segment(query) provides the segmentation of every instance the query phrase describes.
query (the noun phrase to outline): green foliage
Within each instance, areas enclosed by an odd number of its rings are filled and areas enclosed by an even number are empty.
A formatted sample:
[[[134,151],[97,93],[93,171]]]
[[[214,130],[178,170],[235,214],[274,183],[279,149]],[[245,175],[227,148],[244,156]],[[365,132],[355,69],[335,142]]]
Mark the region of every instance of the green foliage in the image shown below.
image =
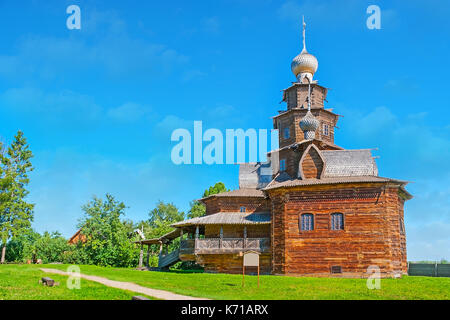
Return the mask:
[[[152,238],[156,238],[161,236],[173,230],[173,229],[170,225],[179,221],[183,221],[185,216],[184,212],[179,211],[177,207],[171,203],[166,203],[159,201],[156,206],[149,214],[148,227],[149,227],[147,237]]]
[[[197,200],[195,200],[190,203],[190,210],[188,214],[188,218],[190,219],[192,218],[204,216],[206,212],[206,208],[204,204]],[[217,182],[214,186],[210,186],[209,188],[205,190],[203,194],[203,198],[216,194],[229,191],[230,190],[226,189],[225,184],[221,182]]]
[[[60,233],[56,232],[50,233],[46,232],[36,240],[29,248],[32,252],[25,252],[25,254],[29,257],[31,253],[32,258],[34,255],[36,259],[41,259],[43,263],[61,262],[65,262],[64,257],[65,252],[70,250],[70,247],[66,239],[62,237]]]
[[[13,262],[25,262],[28,260],[32,261],[34,260],[41,259],[43,263],[63,262],[67,262],[65,258],[67,252],[71,250],[71,248],[64,237],[62,237],[60,233],[56,232],[51,233],[46,232],[42,235],[31,230],[12,239],[7,243],[6,261]]]
[[[230,190],[226,189],[225,184],[221,182],[219,182],[214,185],[215,186],[210,186],[209,189],[205,190],[203,194],[203,196],[204,198],[209,196],[223,192],[226,192]]]
[[[103,266],[126,267],[136,266],[139,254],[137,249],[130,239],[132,232],[132,225],[120,220],[126,207],[124,203],[116,201],[113,196],[107,194],[105,200],[95,197],[88,203],[82,207],[84,213],[84,217],[80,222],[81,234],[86,237],[86,241],[75,248],[83,252],[70,254],[66,257],[74,260],[81,259],[85,263],[94,264]]]
[[[35,232],[32,230],[28,230],[27,232],[13,238],[7,243],[6,257],[6,261],[11,262],[24,262],[28,260],[33,258],[32,255],[33,251],[32,247],[35,241],[36,241],[41,237],[39,233]]]
[[[0,240],[3,248],[10,238],[17,237],[26,232],[32,225],[34,204],[27,203],[25,200],[29,192],[26,188],[29,182],[28,174],[33,168],[30,160],[33,155],[22,132],[18,131],[11,145],[7,149],[6,146],[0,146]],[[2,250],[2,262],[4,262],[4,250]]]

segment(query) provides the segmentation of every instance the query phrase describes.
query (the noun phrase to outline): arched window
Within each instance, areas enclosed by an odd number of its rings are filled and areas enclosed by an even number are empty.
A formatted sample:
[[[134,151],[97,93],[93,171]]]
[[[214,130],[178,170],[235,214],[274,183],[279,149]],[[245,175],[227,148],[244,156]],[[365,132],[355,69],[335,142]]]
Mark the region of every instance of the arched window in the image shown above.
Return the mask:
[[[314,230],[314,216],[313,214],[305,213],[307,214],[302,214],[300,217],[300,230],[303,231],[310,231]]]
[[[335,213],[331,214],[331,230],[344,230],[344,217],[342,213]]]

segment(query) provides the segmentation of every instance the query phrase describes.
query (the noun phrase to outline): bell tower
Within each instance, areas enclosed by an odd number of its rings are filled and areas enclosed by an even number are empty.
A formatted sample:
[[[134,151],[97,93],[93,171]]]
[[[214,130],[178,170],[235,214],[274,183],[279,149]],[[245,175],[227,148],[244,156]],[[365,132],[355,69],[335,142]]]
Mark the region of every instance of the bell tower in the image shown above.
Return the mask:
[[[291,64],[291,69],[297,80],[288,88],[283,91],[283,97],[282,101],[286,103],[287,107],[285,111],[279,111],[279,114],[273,118],[274,129],[279,129],[279,144],[280,148],[288,147],[303,142],[310,140],[320,141],[325,145],[334,146],[334,132],[339,116],[332,112],[332,109],[325,109],[325,103],[328,89],[318,84],[318,80],[314,80],[314,76],[318,69],[318,61],[316,57],[308,52],[306,48],[306,24],[303,18],[302,24],[303,28],[303,48],[300,54],[295,57]],[[307,123],[314,123],[315,127],[308,126],[306,132],[301,126],[301,121],[305,127]],[[314,132],[310,131],[315,128]]]

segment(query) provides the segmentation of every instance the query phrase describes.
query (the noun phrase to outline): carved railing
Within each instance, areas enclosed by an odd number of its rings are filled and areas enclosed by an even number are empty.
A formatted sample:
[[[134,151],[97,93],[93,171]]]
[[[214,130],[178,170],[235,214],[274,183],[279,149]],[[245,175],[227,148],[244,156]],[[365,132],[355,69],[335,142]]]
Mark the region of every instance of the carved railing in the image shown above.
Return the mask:
[[[180,254],[193,254],[195,251],[195,239],[188,239],[186,240],[181,240],[180,245]]]
[[[270,251],[270,238],[246,238],[248,239],[240,238],[208,238],[204,239],[197,239],[195,242],[195,253],[199,254],[216,253],[233,253],[250,250],[253,250],[261,252],[266,252]]]

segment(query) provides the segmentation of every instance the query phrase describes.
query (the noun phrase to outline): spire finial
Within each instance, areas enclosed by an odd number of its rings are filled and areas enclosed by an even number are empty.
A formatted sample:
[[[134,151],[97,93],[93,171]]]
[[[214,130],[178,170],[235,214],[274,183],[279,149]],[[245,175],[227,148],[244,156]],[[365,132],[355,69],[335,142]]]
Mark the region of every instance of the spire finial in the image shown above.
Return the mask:
[[[304,18],[304,16],[302,16],[303,33],[303,48],[302,52],[306,52],[306,24]]]
[[[311,111],[311,82],[309,78],[305,78],[308,80],[308,111]]]
[[[303,38],[303,49],[300,54],[296,56],[293,60],[291,64],[291,69],[297,79],[299,83],[304,83],[305,76],[308,78],[309,82],[313,83],[313,77],[316,72],[318,68],[318,62],[316,57],[308,53],[306,47],[306,25],[305,21],[304,16],[302,16]]]

